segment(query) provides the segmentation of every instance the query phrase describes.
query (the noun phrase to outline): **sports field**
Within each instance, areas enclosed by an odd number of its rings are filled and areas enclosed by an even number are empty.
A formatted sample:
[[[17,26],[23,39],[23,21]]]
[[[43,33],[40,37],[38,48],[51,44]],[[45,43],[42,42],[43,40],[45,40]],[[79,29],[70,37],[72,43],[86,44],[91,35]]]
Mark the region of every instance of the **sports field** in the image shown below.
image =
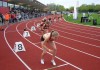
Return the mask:
[[[64,15],[64,19],[65,17],[66,21],[73,22],[79,24],[89,25],[94,26],[93,23],[93,19],[96,19],[97,21],[97,25],[96,26],[100,27],[100,14],[94,13],[90,15],[89,14],[89,18],[87,18],[91,20],[91,22],[81,23],[81,21],[82,13],[79,13],[78,15],[78,19],[76,20],[73,19],[73,15],[71,14],[70,16],[66,15]],[[88,16],[88,14],[85,15]]]

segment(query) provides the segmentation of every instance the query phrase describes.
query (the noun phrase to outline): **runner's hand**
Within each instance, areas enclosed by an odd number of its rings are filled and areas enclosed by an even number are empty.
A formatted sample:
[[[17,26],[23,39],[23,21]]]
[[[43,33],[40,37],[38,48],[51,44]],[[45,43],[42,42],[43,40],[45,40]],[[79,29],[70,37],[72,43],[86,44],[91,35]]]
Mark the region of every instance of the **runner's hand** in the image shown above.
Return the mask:
[[[50,53],[54,53],[53,52],[50,48],[49,51]]]

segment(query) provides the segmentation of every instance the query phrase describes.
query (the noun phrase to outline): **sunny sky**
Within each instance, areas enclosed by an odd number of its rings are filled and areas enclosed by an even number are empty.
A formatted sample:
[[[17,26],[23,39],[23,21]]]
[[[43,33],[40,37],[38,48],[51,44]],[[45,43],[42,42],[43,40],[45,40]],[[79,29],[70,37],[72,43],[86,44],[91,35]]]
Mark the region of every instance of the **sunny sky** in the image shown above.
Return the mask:
[[[86,4],[92,4],[92,3],[96,4],[100,4],[100,0],[37,0],[40,2],[46,5],[52,3],[63,5],[65,8],[68,8],[75,5],[76,1],[79,1],[78,5],[81,6],[79,5]]]

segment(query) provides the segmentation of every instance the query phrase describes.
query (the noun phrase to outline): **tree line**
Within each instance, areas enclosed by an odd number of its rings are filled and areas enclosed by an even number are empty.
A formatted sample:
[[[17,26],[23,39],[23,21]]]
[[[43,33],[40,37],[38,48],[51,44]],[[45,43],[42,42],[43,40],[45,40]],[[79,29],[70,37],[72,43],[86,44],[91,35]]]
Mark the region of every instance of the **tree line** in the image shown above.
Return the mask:
[[[93,4],[90,5],[84,4],[82,5],[81,6],[77,8],[79,12],[99,12],[100,10],[100,4],[95,4],[97,5]],[[74,7],[66,8],[62,5],[57,5],[53,3],[49,4],[47,4],[48,10],[51,11],[60,11],[58,12],[65,11],[73,11],[74,9]]]
[[[48,10],[51,11],[57,11],[61,12],[62,11],[66,11],[66,8],[62,5],[58,5],[57,3],[57,5],[53,3],[49,4],[47,4]]]
[[[84,4],[78,8],[78,11],[81,12],[99,12],[100,10],[100,4],[94,5],[95,4],[88,5]]]

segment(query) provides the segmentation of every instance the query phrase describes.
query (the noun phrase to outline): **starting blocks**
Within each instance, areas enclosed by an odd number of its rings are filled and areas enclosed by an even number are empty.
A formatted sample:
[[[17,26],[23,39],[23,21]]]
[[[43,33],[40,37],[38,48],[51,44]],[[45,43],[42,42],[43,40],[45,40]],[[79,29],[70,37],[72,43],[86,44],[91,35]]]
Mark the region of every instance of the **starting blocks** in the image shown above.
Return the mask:
[[[13,49],[15,52],[26,51],[24,46],[22,42],[15,42],[14,49]]]
[[[30,35],[29,31],[24,31],[23,33],[23,37],[30,37]]]
[[[32,26],[31,29],[31,31],[36,31],[36,30],[35,26]]]

